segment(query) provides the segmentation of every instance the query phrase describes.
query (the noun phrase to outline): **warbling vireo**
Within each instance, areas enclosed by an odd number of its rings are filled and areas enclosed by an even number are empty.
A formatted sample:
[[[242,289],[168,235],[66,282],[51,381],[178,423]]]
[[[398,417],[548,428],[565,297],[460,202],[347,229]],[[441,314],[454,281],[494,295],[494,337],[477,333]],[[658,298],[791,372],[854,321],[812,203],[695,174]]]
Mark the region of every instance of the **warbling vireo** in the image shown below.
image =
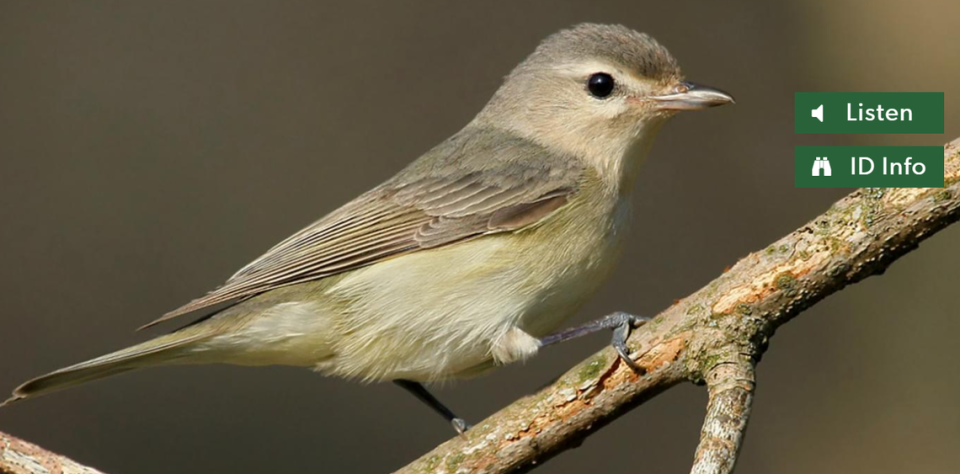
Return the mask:
[[[206,309],[212,313],[180,329],[132,347],[61,369],[22,384],[5,404],[130,370],[162,365],[212,363],[304,366],[329,375],[364,381],[395,381],[425,401],[462,432],[467,426],[419,384],[472,376],[498,365],[530,358],[544,346],[602,329],[614,329],[613,343],[625,362],[636,369],[624,342],[630,330],[646,319],[620,312],[580,327],[552,334],[597,288],[610,273],[626,237],[634,179],[661,126],[678,111],[702,109],[734,102],[727,93],[683,81],[676,60],[650,36],[619,26],[583,24],[550,36],[511,73],[481,112],[467,126],[385,182],[285,240],[232,276],[223,286],[147,325]]]

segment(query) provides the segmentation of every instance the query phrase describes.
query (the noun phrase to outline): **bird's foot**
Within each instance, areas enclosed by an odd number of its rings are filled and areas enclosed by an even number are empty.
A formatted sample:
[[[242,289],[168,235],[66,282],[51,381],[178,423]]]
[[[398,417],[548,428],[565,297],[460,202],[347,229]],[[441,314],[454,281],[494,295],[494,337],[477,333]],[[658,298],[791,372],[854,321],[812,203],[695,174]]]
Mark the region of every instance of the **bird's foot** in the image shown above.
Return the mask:
[[[638,316],[623,312],[616,312],[606,317],[613,319],[611,324],[615,324],[611,342],[611,344],[617,352],[620,357],[631,369],[640,374],[645,374],[646,370],[634,361],[630,354],[629,348],[626,343],[631,330],[648,322],[653,318],[642,316]]]
[[[456,430],[459,435],[464,435],[464,433],[472,428],[472,425],[468,423],[463,419],[458,417],[456,417],[450,420],[452,427]]]
[[[602,330],[613,329],[611,344],[622,360],[634,371],[642,374],[647,372],[630,357],[630,352],[626,342],[631,330],[641,326],[653,318],[635,315],[624,312],[616,312],[597,320],[544,337],[539,340],[541,347],[547,346],[593,333]]]

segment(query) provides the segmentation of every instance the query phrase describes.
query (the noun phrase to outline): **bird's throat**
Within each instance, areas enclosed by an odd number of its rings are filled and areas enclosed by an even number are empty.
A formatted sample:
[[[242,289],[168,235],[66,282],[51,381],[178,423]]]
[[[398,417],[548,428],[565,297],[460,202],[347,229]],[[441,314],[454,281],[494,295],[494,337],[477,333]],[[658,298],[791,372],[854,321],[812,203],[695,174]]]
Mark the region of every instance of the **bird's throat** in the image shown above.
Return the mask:
[[[655,139],[663,124],[662,119],[641,124],[635,135],[624,140],[620,144],[607,150],[600,156],[595,156],[592,161],[597,164],[601,175],[605,177],[610,186],[621,196],[629,194],[633,189],[641,168],[646,161]]]

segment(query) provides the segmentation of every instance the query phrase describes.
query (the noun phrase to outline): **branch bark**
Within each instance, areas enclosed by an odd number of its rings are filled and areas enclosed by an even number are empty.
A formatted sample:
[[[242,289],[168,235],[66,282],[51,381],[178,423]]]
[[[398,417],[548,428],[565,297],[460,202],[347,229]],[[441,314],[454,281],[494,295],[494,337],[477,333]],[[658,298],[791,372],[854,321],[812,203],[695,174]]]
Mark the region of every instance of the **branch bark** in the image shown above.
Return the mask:
[[[726,474],[733,470],[745,432],[755,385],[754,369],[776,328],[832,293],[872,275],[882,273],[894,260],[915,249],[921,241],[960,219],[960,138],[945,146],[945,188],[899,189],[861,189],[847,196],[817,218],[763,250],[752,253],[707,286],[662,312],[655,320],[634,331],[628,342],[637,361],[648,372],[640,377],[618,359],[612,349],[604,349],[576,366],[553,384],[502,409],[460,437],[453,438],[397,472],[402,474],[425,473],[525,473],[566,449],[576,447],[586,437],[636,406],[683,381],[707,384],[710,395],[706,415],[691,474]],[[0,432],[0,474],[102,474],[94,469]]]
[[[706,379],[709,390],[709,399],[700,439],[691,473],[696,474],[729,473],[733,471],[744,435],[749,417],[755,383],[754,362],[748,354],[737,354],[732,360],[720,362],[712,368]]]
[[[400,470],[400,474],[427,473],[513,473],[529,471],[559,453],[580,444],[583,439],[631,409],[682,381],[708,384],[711,398],[691,473],[731,473],[744,435],[754,387],[753,370],[775,330],[805,309],[846,286],[883,271],[898,258],[918,247],[920,242],[960,218],[960,138],[945,146],[945,188],[859,189],[838,202],[820,216],[761,251],[750,254],[705,287],[662,312],[657,318],[634,332],[628,342],[638,364],[648,371],[639,377],[608,348],[583,361],[551,385],[504,408],[459,437],[453,438]]]
[[[48,451],[33,444],[4,433],[0,431],[0,474],[103,474],[99,471],[79,464],[70,459]]]

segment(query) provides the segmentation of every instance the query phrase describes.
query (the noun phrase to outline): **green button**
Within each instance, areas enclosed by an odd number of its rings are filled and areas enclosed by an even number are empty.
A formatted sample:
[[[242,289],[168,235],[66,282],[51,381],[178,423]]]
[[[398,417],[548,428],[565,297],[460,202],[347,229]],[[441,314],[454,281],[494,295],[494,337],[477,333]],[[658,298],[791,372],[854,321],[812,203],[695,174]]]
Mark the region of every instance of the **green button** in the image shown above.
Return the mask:
[[[868,187],[895,188],[944,188],[944,148],[940,146],[796,146],[795,150],[795,188],[845,188]]]
[[[795,97],[795,134],[871,134],[944,133],[944,93],[940,92],[796,92]]]

